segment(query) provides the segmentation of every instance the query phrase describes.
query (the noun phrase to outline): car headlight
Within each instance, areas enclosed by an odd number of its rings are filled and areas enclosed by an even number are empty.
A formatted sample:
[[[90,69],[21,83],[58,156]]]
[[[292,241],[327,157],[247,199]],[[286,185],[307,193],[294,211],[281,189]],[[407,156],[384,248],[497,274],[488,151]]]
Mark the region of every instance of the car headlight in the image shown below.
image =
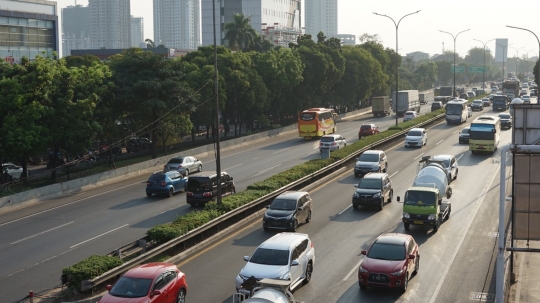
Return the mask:
[[[435,214],[429,214],[428,216],[428,220],[435,220],[436,218]]]
[[[403,211],[402,217],[408,219],[410,218],[410,215],[408,213],[404,212]]]
[[[404,272],[404,270],[402,269],[399,271],[391,273],[392,276],[402,276]]]
[[[353,195],[353,197],[359,197],[360,196],[358,192],[355,192]]]
[[[289,220],[293,218],[294,214],[291,214],[287,216],[286,219]]]
[[[360,273],[364,273],[365,274],[369,273],[368,270],[364,269],[361,265],[359,268]]]
[[[373,197],[376,198],[380,198],[381,197],[381,193],[376,193],[376,195],[375,193]]]
[[[378,170],[379,169],[379,165],[373,165],[372,167],[373,169],[377,169]]]
[[[241,274],[237,275],[239,276],[241,280],[246,280],[250,277],[245,276]]]
[[[283,274],[279,277],[279,279],[286,280],[290,279],[290,272],[287,272]]]

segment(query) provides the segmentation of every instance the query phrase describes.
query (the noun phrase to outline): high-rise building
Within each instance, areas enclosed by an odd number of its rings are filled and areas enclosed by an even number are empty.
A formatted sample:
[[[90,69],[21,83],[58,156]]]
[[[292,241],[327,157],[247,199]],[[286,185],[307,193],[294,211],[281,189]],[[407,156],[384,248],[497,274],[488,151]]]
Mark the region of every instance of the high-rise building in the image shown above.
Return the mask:
[[[201,28],[200,23],[200,0],[153,0],[154,30],[154,41],[155,45],[163,45],[170,48],[195,49],[201,44],[200,40],[201,36],[200,32]]]
[[[289,42],[296,42],[298,36],[302,34],[301,25],[301,0],[282,0],[278,1],[274,0],[222,0],[215,3],[217,45],[224,45],[227,43],[224,39],[226,34],[224,27],[226,23],[233,21],[234,14],[239,13],[243,13],[246,17],[250,17],[250,25],[261,35],[266,36],[273,44],[287,46]],[[201,0],[202,46],[213,45],[213,23],[212,0]]]
[[[130,0],[89,0],[88,9],[89,7],[90,32],[91,48],[96,49],[107,48],[116,49],[131,48],[131,25],[130,4]]]
[[[131,46],[133,47],[137,47],[146,48],[146,44],[144,41],[144,21],[142,17],[133,17],[132,15],[131,20]]]
[[[495,62],[501,63],[503,62],[507,62],[508,46],[508,39],[496,39],[495,42],[495,47],[496,45],[495,52],[495,59],[494,57]]]
[[[71,55],[71,50],[78,49],[86,49],[90,48],[90,35],[89,12],[88,8],[80,5],[70,6],[62,9],[62,55],[67,56]]]
[[[33,60],[37,55],[44,56],[52,56],[54,52],[59,50],[57,3],[55,1],[37,0],[21,0],[17,1],[7,0],[0,0],[0,58],[11,64],[20,62],[23,56]]]
[[[312,35],[312,39],[317,40],[317,34],[322,31],[327,38],[336,37],[338,33],[338,0],[305,0],[305,33]]]

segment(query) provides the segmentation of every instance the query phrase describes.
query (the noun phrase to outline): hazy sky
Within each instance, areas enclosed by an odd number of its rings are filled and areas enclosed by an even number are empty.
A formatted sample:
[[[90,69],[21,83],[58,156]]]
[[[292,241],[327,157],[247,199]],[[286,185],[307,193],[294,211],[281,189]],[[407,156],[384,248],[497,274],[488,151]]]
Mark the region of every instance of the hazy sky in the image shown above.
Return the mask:
[[[446,0],[338,0],[338,30],[340,34],[354,34],[358,37],[365,33],[372,35],[377,33],[385,47],[395,48],[395,25],[389,18],[374,15],[373,12],[387,15],[397,22],[404,15],[420,10],[420,12],[404,18],[399,25],[399,51],[402,55],[415,51],[427,52],[431,55],[442,52],[443,46],[447,50],[453,50],[453,38],[448,34],[439,32],[439,30],[450,32],[455,35],[459,32],[471,28],[468,32],[461,33],[456,40],[456,51],[462,56],[466,55],[469,49],[473,47],[484,47],[481,43],[472,39],[486,41],[497,38],[508,38],[510,44],[507,57],[515,57],[517,49],[524,48],[518,52],[520,57],[528,52],[530,57],[538,55],[538,43],[533,34],[520,30],[507,28],[506,24],[528,29],[540,36],[540,0],[522,0],[516,1],[490,0]],[[144,28],[145,38],[153,39],[153,0],[131,0],[131,15],[144,17]],[[75,4],[75,0],[57,0],[59,7],[59,16],[61,8]],[[495,51],[495,40],[486,45],[490,50]],[[87,5],[89,0],[76,0],[77,4]]]

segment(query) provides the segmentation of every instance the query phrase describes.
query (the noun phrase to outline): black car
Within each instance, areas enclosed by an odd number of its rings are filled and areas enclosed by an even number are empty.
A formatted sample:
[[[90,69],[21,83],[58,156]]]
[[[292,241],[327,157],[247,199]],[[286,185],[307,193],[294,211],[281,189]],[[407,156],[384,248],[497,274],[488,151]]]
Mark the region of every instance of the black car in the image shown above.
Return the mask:
[[[393,193],[392,183],[387,173],[368,173],[360,180],[359,184],[354,186],[357,188],[352,198],[352,204],[354,209],[357,209],[361,205],[370,205],[377,206],[379,210],[383,209],[385,202],[392,203]]]
[[[216,172],[204,172],[204,171],[194,176],[189,176],[186,188],[186,202],[192,206],[202,205],[203,206],[208,202],[215,200],[217,196],[217,176]],[[221,197],[236,193],[235,192],[235,187],[232,176],[225,172],[221,172]]]
[[[459,133],[459,142],[460,144],[469,143],[470,133],[470,127],[464,127]]]
[[[312,200],[308,192],[298,191],[288,191],[276,197],[268,207],[263,219],[263,226],[264,230],[276,229],[279,230],[289,230],[296,231],[299,224],[304,222],[306,223],[310,222],[312,213]]]
[[[484,105],[482,101],[483,100],[474,100],[471,104],[471,106],[470,106],[472,110],[473,111],[477,110],[482,111],[484,109]]]
[[[510,129],[512,126],[512,116],[508,113],[502,113],[497,116],[500,118],[501,126],[501,128],[506,128]]]
[[[433,112],[439,109],[443,108],[443,103],[440,101],[434,101],[431,105],[431,112]]]
[[[127,143],[126,147],[126,151],[129,153],[134,152],[138,152],[150,149],[151,147],[152,141],[147,138],[141,137],[134,137],[136,138],[131,138]]]

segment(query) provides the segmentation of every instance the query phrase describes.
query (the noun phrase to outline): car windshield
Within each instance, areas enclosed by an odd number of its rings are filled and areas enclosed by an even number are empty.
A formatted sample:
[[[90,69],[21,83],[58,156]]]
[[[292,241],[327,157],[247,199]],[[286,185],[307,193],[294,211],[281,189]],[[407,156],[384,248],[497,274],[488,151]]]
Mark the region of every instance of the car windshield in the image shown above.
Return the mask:
[[[367,154],[363,153],[359,158],[358,161],[365,162],[378,162],[379,160],[379,155],[377,154]]]
[[[421,136],[421,131],[409,131],[408,136]]]
[[[334,142],[334,137],[322,137],[321,140],[321,142]]]
[[[510,114],[501,114],[500,113],[499,118],[504,119],[510,119]]]
[[[408,116],[413,116],[414,114],[415,113],[406,112],[405,115]]]
[[[404,198],[405,202],[403,203],[410,205],[414,205],[431,206],[436,204],[436,200],[435,193],[433,192],[417,191],[413,190],[411,191],[407,191]]]
[[[478,105],[482,103],[482,101],[481,101],[473,101],[473,103],[471,104]]]
[[[381,187],[381,179],[367,179],[365,178],[361,180],[358,185],[358,188],[367,189],[380,189]]]
[[[388,244],[378,243],[374,243],[366,256],[372,259],[387,260],[391,260],[395,261],[400,260],[405,260],[405,249],[403,245]]]
[[[289,250],[279,250],[262,248],[258,248],[252,256],[249,261],[249,262],[258,264],[279,266],[288,265],[289,261]]]
[[[183,158],[173,158],[171,159],[170,159],[168,163],[171,164],[176,164],[183,163]]]
[[[152,279],[145,279],[130,277],[122,276],[110,290],[109,294],[116,297],[131,298],[135,298],[144,297],[148,295],[150,287],[152,283]]]
[[[281,199],[275,198],[270,205],[270,209],[279,210],[294,210],[296,207],[296,200]]]
[[[466,134],[470,133],[469,132],[469,128],[466,128],[462,130],[461,133]]]

